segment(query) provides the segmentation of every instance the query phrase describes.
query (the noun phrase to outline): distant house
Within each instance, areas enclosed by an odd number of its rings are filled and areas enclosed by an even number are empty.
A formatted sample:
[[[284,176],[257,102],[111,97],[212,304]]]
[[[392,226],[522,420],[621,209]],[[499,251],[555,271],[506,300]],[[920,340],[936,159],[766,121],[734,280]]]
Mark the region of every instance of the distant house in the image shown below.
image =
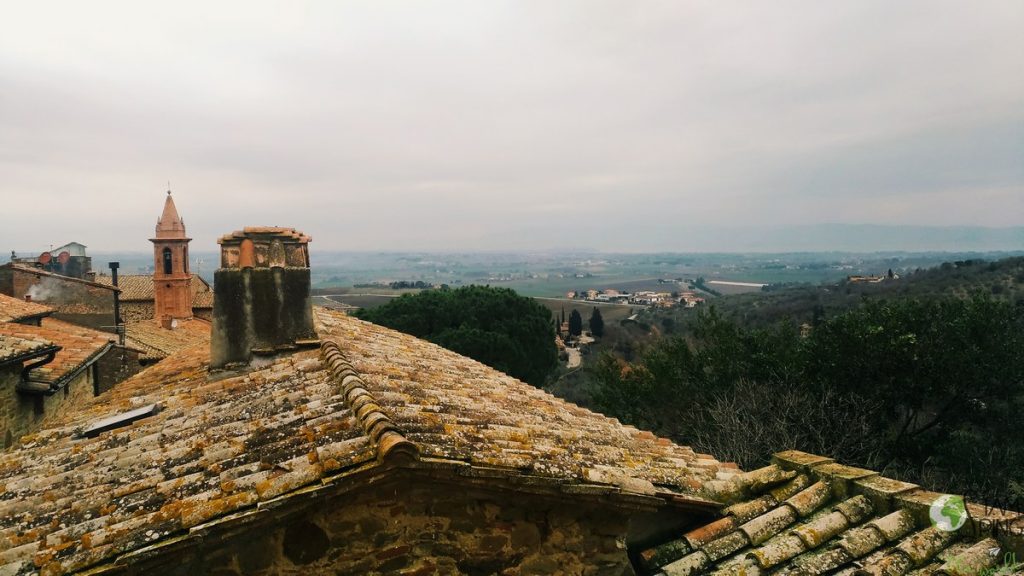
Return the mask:
[[[885,280],[885,276],[870,276],[856,275],[852,275],[847,277],[847,281],[851,283],[880,283]]]
[[[26,258],[18,258],[12,253],[11,262],[30,268],[34,268],[61,275],[82,279],[91,279],[92,271],[91,257],[86,254],[86,246],[77,242],[71,242],[42,253],[37,256]]]

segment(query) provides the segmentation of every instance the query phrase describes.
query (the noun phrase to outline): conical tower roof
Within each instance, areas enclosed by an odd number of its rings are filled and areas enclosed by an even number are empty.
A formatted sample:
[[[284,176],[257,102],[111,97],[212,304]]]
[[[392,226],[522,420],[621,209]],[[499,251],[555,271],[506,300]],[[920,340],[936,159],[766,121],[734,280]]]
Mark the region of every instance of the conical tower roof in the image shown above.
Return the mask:
[[[185,227],[183,221],[179,215],[170,192],[168,192],[162,214],[156,226],[156,239],[182,239],[186,238]]]

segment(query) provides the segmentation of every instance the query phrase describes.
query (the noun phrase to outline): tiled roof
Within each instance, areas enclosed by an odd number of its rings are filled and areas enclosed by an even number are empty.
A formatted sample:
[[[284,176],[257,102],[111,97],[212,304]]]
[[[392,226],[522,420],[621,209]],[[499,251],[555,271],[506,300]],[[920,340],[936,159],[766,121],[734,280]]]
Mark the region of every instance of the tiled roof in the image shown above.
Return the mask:
[[[219,526],[228,513],[234,521],[261,512],[271,499],[308,496],[313,491],[346,489],[354,475],[398,465],[456,475],[466,482],[516,481],[534,491],[544,488],[568,498],[601,498],[654,506],[702,503],[701,486],[714,479],[728,480],[735,475],[735,468],[565,402],[471,360],[423,341],[326,310],[316,309],[324,349],[287,355],[260,369],[233,375],[208,374],[209,347],[200,345],[181,352],[126,380],[88,407],[23,440],[21,448],[0,455],[0,572],[14,574],[33,572],[64,573],[107,562],[142,547],[168,545]],[[157,402],[161,412],[91,438],[78,438],[75,433],[95,421]]]
[[[118,288],[121,290],[119,299],[124,302],[154,300],[153,276],[149,275],[122,275],[118,274]],[[112,286],[112,277],[107,275],[97,275],[95,279],[97,283]]]
[[[337,342],[377,403],[421,450],[422,456],[467,462],[474,465],[496,467],[526,474],[607,484],[620,484],[633,492],[696,495],[704,481],[715,478],[717,473],[732,474],[736,468],[676,444],[562,400],[475,361],[408,335],[350,318],[342,313],[318,309],[320,335]]]
[[[152,275],[128,274],[118,276],[118,287],[121,291],[120,300],[126,302],[145,302],[154,300],[154,287]],[[202,277],[193,274],[190,284],[192,295],[192,308],[213,308],[213,292],[211,287]],[[96,277],[96,282],[112,287],[112,277],[107,275],[100,275]]]
[[[210,322],[200,319],[178,320],[174,329],[165,329],[155,320],[143,320],[125,323],[125,329],[126,345],[141,352],[140,359],[147,360],[159,360],[185,349],[201,344],[209,347],[211,328]]]
[[[943,495],[924,490],[915,485],[886,478],[871,471],[839,465],[829,459],[795,451],[776,454],[774,465],[743,475],[749,482],[744,486],[734,481],[726,483],[732,490],[720,490],[720,495],[735,500],[718,518],[660,546],[645,551],[639,556],[650,573],[668,576],[758,574],[803,575],[977,574],[1001,564],[1011,548],[1024,544],[1024,520],[1020,515],[973,505],[966,507],[970,517],[962,526],[935,524],[930,516],[931,505]]]
[[[102,332],[50,318],[43,318],[41,327],[9,323],[0,323],[0,335],[31,340],[52,342],[61,348],[53,361],[32,370],[29,375],[32,380],[50,383],[59,383],[64,379],[72,375],[80,368],[89,363],[106,349],[114,338],[112,334]]]
[[[26,360],[47,352],[52,350],[54,346],[51,342],[37,338],[26,338],[11,336],[0,333],[0,366],[4,365],[11,362]]]
[[[52,313],[53,309],[41,304],[0,294],[0,322],[17,322],[24,319],[45,316]]]

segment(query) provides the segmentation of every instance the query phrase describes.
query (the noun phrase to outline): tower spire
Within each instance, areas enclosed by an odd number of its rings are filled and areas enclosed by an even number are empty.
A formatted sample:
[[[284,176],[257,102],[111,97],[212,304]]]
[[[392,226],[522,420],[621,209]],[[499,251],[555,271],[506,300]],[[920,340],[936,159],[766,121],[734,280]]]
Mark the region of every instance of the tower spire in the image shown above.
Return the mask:
[[[156,228],[156,238],[186,238],[186,233],[184,224],[178,213],[170,191],[168,190],[162,214],[158,221]]]

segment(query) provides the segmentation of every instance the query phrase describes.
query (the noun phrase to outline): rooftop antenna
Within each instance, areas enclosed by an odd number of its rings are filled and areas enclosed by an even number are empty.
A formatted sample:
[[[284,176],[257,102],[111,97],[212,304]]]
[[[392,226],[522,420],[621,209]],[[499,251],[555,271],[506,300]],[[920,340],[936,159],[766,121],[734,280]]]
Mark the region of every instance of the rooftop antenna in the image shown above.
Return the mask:
[[[167,194],[170,195],[171,195],[171,184],[169,180],[168,179],[167,188]]]

